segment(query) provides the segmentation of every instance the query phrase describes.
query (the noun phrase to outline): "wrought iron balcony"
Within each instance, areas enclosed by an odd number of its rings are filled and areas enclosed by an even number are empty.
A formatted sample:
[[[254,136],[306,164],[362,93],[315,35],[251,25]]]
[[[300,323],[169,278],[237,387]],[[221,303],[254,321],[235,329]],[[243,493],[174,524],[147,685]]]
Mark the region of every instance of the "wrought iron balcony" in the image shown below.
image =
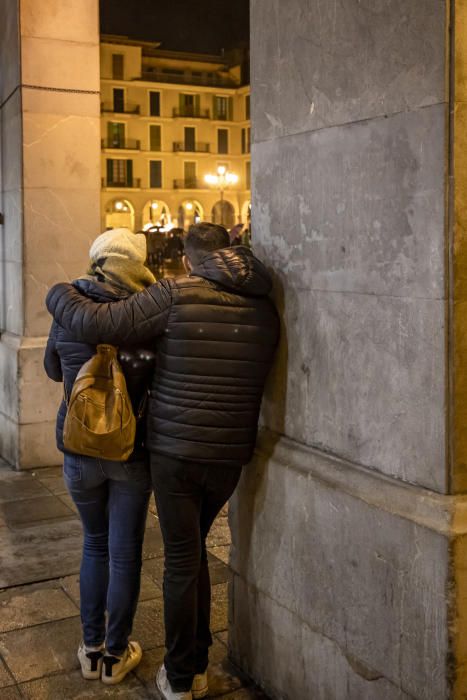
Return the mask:
[[[181,179],[174,179],[173,184],[174,189],[202,189],[207,188],[205,184],[201,179],[197,178],[185,178]]]
[[[124,181],[110,181],[102,178],[102,188],[117,188],[121,189],[140,188],[141,186],[141,178],[136,178],[128,179]]]
[[[139,79],[144,81],[168,83],[198,86],[225,87],[229,88],[239,87],[240,82],[230,75],[224,74],[209,75],[205,73],[198,74],[195,72],[177,73],[179,74],[167,73],[159,70],[145,69]]]
[[[140,105],[130,103],[126,103],[122,105],[118,105],[114,103],[101,103],[101,112],[104,113],[106,112],[122,114],[140,114]]]
[[[101,139],[101,147],[104,149],[111,149],[134,150],[141,150],[141,143],[139,140],[131,139],[115,139]]]
[[[197,142],[190,145],[183,141],[179,142],[173,142],[173,152],[189,152],[210,153],[210,144],[208,143]]]
[[[173,118],[192,118],[209,119],[211,118],[211,114],[209,109],[198,109],[193,106],[187,106],[183,108],[173,108]]]

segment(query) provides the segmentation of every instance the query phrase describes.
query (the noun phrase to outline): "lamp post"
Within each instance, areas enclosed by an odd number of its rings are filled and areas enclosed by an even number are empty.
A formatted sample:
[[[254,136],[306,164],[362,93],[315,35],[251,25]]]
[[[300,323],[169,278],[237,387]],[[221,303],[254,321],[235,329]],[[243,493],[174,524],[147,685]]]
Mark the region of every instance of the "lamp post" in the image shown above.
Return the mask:
[[[237,183],[239,178],[235,173],[228,171],[225,166],[218,166],[216,174],[207,174],[204,178],[205,182],[210,185],[219,189],[220,195],[221,217],[221,225],[224,225],[224,209],[223,205],[224,201],[224,192],[226,188]]]

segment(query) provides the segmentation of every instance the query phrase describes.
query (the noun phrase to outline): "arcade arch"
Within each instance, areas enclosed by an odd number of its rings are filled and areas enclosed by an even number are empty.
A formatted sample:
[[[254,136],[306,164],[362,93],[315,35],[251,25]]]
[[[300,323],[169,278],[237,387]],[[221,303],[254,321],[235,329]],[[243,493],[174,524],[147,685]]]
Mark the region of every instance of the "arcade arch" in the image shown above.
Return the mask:
[[[211,214],[212,222],[216,224],[220,224],[224,226],[228,229],[232,228],[235,224],[235,211],[234,207],[231,203],[226,200],[218,200],[212,208]]]
[[[178,226],[186,230],[194,223],[200,223],[204,218],[204,211],[202,206],[197,200],[184,200],[178,209]]]
[[[146,203],[143,208],[142,225],[144,230],[152,226],[161,226],[170,228],[172,224],[172,219],[169,208],[166,203],[161,200],[152,199],[147,202]]]
[[[108,202],[105,208],[105,225],[106,229],[121,228],[127,228],[134,232],[135,224],[135,211],[133,205],[129,200],[121,198],[115,198]]]

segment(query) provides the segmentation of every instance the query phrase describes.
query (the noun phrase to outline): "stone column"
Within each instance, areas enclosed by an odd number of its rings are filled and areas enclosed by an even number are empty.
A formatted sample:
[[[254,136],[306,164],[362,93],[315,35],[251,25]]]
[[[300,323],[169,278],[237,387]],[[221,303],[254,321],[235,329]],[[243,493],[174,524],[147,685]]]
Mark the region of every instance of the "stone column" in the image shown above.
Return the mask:
[[[435,0],[351,0],[332,2],[317,0],[252,0],[253,226],[255,249],[274,271],[276,297],[283,316],[283,337],[278,359],[263,406],[263,429],[255,461],[246,469],[230,515],[233,534],[230,641],[233,658],[275,698],[326,700],[436,700],[467,697],[467,303],[467,119],[466,105],[467,3]]]
[[[56,281],[74,278],[85,270],[89,243],[99,231],[100,158],[99,89],[99,33],[97,0],[5,0],[2,4],[2,20],[0,26],[1,183],[2,197],[0,284],[1,297],[0,328],[0,455],[19,469],[59,463],[60,457],[55,447],[54,424],[61,388],[47,379],[42,368],[43,354],[50,324],[44,301],[47,289]]]

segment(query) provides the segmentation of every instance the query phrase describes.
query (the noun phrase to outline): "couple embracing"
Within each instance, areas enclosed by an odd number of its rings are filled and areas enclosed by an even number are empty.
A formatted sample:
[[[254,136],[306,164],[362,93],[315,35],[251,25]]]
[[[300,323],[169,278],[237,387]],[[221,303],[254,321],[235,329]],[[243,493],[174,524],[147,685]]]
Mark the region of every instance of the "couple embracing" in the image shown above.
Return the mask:
[[[80,516],[85,533],[80,576],[81,614],[83,639],[77,652],[84,678],[118,684],[141,660],[141,646],[130,638],[139,593],[143,538],[150,494],[153,490],[164,543],[165,564],[163,586],[166,654],[155,680],[160,696],[168,700],[186,700],[208,696],[207,672],[209,648],[212,643],[210,628],[211,592],[205,540],[216,517],[231,496],[254,449],[262,392],[278,341],[279,325],[277,313],[269,297],[271,282],[264,265],[244,246],[231,247],[228,232],[221,226],[205,223],[192,225],[184,239],[186,276],[156,281],[146,265],[146,237],[120,228],[99,235],[91,247],[89,272],[71,284],[56,284],[47,295],[47,307],[54,318],[46,350],[45,367],[49,378],[64,383],[64,394],[69,397],[79,371],[96,353],[97,344],[115,345],[135,416],[144,405],[144,415],[137,422],[133,453],[124,461],[114,461],[68,451],[62,438],[68,403],[63,400],[57,418],[57,445],[64,454],[64,479]]]

